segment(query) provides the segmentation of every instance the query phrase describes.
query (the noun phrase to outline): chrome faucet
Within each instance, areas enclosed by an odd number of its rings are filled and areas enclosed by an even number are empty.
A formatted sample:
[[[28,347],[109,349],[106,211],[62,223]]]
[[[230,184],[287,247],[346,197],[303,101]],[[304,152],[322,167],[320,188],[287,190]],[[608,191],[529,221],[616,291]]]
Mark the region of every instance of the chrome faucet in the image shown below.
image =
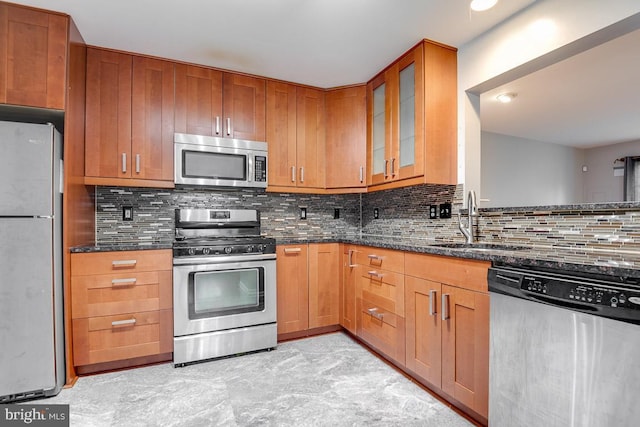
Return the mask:
[[[463,224],[460,211],[458,211],[458,226],[463,235],[465,236],[467,244],[472,244],[474,240],[473,217],[478,215],[477,204],[476,199],[476,195],[474,190],[470,190],[468,194],[467,200],[468,214],[468,224],[466,228]]]

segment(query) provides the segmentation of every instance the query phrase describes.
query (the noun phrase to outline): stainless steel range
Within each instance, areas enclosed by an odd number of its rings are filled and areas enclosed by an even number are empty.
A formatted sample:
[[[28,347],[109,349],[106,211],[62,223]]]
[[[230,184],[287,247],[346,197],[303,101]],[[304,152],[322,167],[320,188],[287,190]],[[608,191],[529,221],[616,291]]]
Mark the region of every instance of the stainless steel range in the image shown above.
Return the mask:
[[[257,210],[176,209],[176,238],[173,247],[174,337],[174,366],[182,366],[187,363],[277,347],[276,306],[276,266],[275,239],[260,236],[260,216]]]

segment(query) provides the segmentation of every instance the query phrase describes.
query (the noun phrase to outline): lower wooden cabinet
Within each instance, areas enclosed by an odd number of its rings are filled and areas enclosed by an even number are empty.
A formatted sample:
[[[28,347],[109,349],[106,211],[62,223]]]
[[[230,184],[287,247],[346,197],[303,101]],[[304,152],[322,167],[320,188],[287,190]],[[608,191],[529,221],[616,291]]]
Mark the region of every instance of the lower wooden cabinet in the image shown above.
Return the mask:
[[[355,262],[355,258],[359,247],[350,245],[342,245],[341,257],[342,273],[342,280],[340,288],[340,313],[339,322],[341,326],[353,334],[357,334],[356,319],[356,295],[357,281],[361,270]]]
[[[309,325],[308,313],[309,309],[308,266],[308,244],[277,246],[276,252],[277,256],[276,266],[277,272],[277,328],[278,334],[292,333],[308,329]]]
[[[405,285],[406,341],[406,367],[437,387],[441,387],[442,347],[441,340],[442,333],[441,322],[441,304],[440,300],[442,285],[435,282],[408,276]]]
[[[409,254],[405,257],[407,274],[405,278],[406,350],[406,367],[414,375],[440,390],[484,418],[488,417],[489,322],[489,294],[485,291],[475,291],[486,285],[486,276],[489,263],[485,262],[429,255]]]
[[[305,331],[310,329],[339,324],[340,306],[339,300],[340,288],[339,249],[339,243],[320,243],[322,244],[281,245],[277,246],[277,286],[278,316],[278,335]]]
[[[75,253],[71,255],[71,307],[74,365],[82,367],[173,353],[172,271],[172,259],[171,250],[145,250],[92,253]]]
[[[448,305],[447,320],[443,321],[442,344],[442,388],[445,392],[484,417],[488,417],[489,314],[489,295],[446,285],[442,289],[442,295]]]

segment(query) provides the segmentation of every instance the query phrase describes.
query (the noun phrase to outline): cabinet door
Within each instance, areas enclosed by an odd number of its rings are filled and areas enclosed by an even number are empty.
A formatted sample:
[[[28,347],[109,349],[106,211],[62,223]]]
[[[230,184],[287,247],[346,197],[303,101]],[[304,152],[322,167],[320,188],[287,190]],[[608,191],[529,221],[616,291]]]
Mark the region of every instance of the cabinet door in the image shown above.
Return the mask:
[[[326,188],[361,187],[366,186],[365,174],[366,156],[366,86],[360,86],[333,90],[326,93],[325,99],[326,105]]]
[[[398,121],[392,125],[394,134],[392,138],[393,144],[393,152],[391,160],[391,171],[392,179],[404,179],[424,175],[424,81],[423,58],[423,46],[421,44],[398,61],[397,65],[396,92],[397,99],[393,118]]]
[[[269,146],[268,179],[269,186],[284,186],[295,187],[296,181],[296,86],[284,83],[269,81],[267,85],[267,133],[266,140]]]
[[[356,246],[344,245],[342,255],[342,278],[340,298],[340,325],[355,335],[357,333],[356,316],[356,291],[357,281],[361,271],[355,263],[356,258],[355,253],[358,250]]]
[[[173,149],[174,127],[174,66],[172,62],[134,56],[133,61],[132,106],[132,142],[131,161],[132,177],[143,179],[173,181]]]
[[[387,79],[390,75],[389,71],[376,77],[367,85],[367,132],[369,167],[369,184],[372,185],[384,183],[389,178],[388,165],[390,155],[391,135],[391,86]]]
[[[443,285],[442,290],[442,307],[446,319],[442,323],[442,388],[445,392],[484,417],[488,417],[489,323],[489,295],[481,293]]]
[[[229,73],[223,73],[223,121],[224,137],[257,141],[266,141],[266,83],[264,79]]]
[[[222,72],[208,68],[181,64],[175,64],[175,132],[209,136],[222,136],[223,132],[222,121]]]
[[[325,182],[325,138],[324,115],[324,92],[319,90],[297,87],[297,124],[296,128],[297,134],[297,185],[301,187],[324,188]]]
[[[87,48],[87,64],[85,134],[85,175],[92,177],[106,177],[127,178],[131,177],[131,96],[132,74],[132,59],[130,55],[93,48]]]
[[[307,330],[309,326],[308,317],[309,312],[308,271],[308,250],[306,245],[286,245],[277,247],[277,324],[278,334]]]
[[[406,362],[407,368],[437,387],[441,388],[441,306],[440,302],[441,292],[441,284],[435,282],[407,276],[405,280],[406,343]]]
[[[335,243],[329,243],[325,244],[309,244],[309,328],[314,328],[339,324],[340,312],[339,307],[340,279],[341,279],[339,259],[339,244]]]
[[[67,38],[68,30],[68,18],[61,15],[14,6],[3,3],[0,7],[0,103],[56,109],[64,109],[65,99]]]

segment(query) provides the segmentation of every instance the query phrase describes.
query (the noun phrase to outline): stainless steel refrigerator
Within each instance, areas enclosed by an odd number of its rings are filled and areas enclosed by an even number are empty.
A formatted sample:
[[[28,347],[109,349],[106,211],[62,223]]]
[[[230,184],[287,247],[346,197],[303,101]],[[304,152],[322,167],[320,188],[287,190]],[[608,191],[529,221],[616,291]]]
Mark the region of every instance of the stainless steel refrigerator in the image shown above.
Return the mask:
[[[61,136],[52,125],[0,121],[0,403],[54,395],[58,393],[65,381],[61,240],[61,215],[62,183]]]

